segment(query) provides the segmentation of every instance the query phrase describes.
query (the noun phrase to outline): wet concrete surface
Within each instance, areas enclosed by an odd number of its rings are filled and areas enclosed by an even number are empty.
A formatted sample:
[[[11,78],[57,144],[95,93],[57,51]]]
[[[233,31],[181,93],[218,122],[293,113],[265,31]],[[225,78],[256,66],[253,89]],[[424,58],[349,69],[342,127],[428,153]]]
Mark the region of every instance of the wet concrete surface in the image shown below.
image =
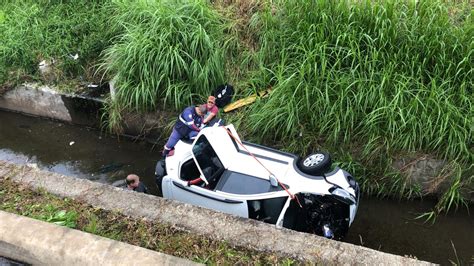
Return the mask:
[[[154,165],[161,157],[161,147],[164,140],[158,141],[159,145],[155,147],[148,143],[110,136],[95,130],[17,114],[0,111],[0,159],[23,164],[36,164],[39,168],[63,174],[110,184],[117,180],[124,179],[127,174],[134,173],[139,175],[152,193],[157,194],[154,182]],[[422,213],[430,210],[435,204],[431,201],[401,201],[372,198],[362,198],[358,213],[345,241],[351,243],[394,254],[412,256],[419,259],[444,264],[458,263],[463,264],[474,264],[474,220],[463,207],[456,213],[438,217],[434,225],[413,219]],[[471,216],[474,208],[471,207]]]

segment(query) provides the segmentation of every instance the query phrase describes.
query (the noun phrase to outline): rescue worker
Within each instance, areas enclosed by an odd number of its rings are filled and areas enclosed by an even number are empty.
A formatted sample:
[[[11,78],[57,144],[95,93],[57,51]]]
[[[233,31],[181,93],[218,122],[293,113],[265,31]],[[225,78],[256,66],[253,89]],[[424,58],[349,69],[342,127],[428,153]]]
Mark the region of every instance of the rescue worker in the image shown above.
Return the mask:
[[[183,112],[179,115],[173,128],[173,130],[167,142],[164,147],[162,155],[166,157],[180,139],[184,138],[193,139],[198,135],[202,122],[204,114],[206,114],[207,109],[206,105],[202,105],[198,106],[192,106],[185,108]]]

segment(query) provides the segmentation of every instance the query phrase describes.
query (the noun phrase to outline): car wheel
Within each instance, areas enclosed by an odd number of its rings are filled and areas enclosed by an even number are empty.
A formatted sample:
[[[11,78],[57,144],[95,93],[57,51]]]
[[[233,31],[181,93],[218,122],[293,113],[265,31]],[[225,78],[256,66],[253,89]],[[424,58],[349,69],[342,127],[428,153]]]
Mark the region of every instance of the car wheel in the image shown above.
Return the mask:
[[[299,161],[298,166],[301,171],[307,174],[314,175],[322,175],[330,169],[331,165],[331,159],[329,154],[325,152],[316,152],[318,153],[314,153],[307,156],[303,159]]]

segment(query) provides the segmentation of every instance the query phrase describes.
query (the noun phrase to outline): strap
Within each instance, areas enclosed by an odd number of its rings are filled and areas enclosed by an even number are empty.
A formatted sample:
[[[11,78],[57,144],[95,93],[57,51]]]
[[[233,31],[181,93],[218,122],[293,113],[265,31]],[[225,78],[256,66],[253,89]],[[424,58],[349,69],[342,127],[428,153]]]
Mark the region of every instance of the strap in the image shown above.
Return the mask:
[[[302,208],[303,208],[298,198],[289,191],[284,184],[280,182],[280,181],[261,161],[257,159],[257,157],[246,148],[230,131],[223,126],[222,126],[233,139],[241,146],[265,169],[266,169],[269,174],[269,175],[273,175],[276,179],[278,183],[289,195],[292,200],[296,200],[301,209]]]

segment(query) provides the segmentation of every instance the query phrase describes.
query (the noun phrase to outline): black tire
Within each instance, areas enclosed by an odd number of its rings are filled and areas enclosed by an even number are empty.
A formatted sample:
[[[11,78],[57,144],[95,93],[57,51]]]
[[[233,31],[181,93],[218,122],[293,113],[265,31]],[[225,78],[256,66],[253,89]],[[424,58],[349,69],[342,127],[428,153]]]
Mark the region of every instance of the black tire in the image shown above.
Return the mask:
[[[317,152],[309,155],[302,159],[298,162],[298,168],[303,172],[310,175],[315,175],[319,176],[322,175],[330,170],[332,162],[329,154],[325,152]]]
[[[155,181],[158,191],[158,196],[162,197],[163,196],[162,189],[162,182],[163,178],[167,173],[166,174],[166,170],[165,159],[161,160],[157,163],[155,171]]]
[[[163,197],[162,186],[162,184],[163,176],[156,176],[155,180],[157,188],[157,194],[159,197]]]

